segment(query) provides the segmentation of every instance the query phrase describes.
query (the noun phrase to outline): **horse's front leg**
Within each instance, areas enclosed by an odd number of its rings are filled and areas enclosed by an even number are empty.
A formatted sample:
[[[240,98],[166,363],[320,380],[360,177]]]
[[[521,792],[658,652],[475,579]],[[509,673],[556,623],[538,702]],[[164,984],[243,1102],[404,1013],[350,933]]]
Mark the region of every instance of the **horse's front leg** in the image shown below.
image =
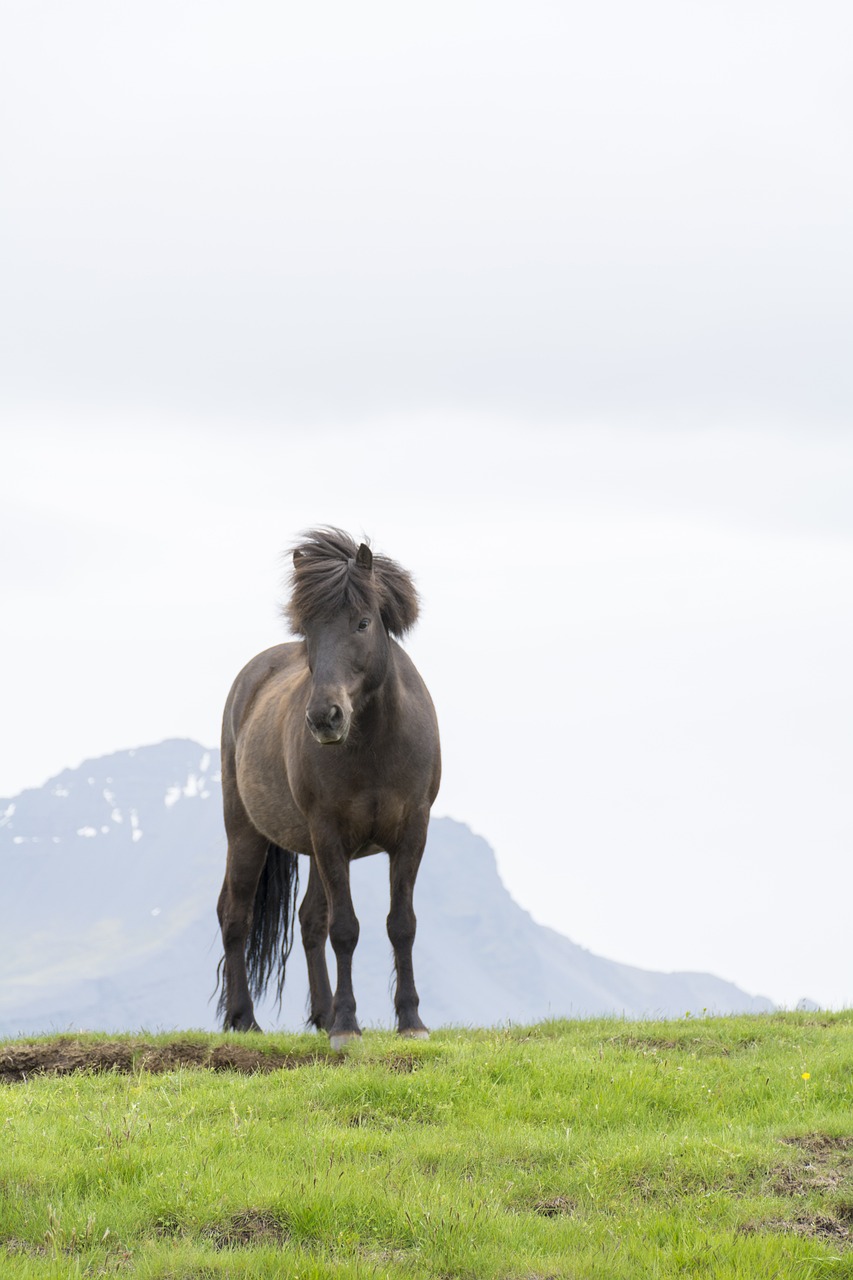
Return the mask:
[[[351,899],[349,857],[337,833],[327,829],[311,830],[315,862],[324,888],[329,911],[329,935],[337,961],[337,981],[331,1009],[331,1024],[328,1029],[331,1047],[339,1051],[349,1042],[360,1037],[361,1033],[356,1017],[356,1007],[352,984],[352,959],[359,935],[359,925]]]
[[[311,858],[308,884],[299,913],[303,945],[305,953],[308,973],[310,998],[310,1011],[309,1020],[317,1029],[328,1030],[332,1024],[332,994],[326,961],[326,942],[329,931],[329,910],[325,891],[316,860]]]
[[[413,1038],[426,1039],[430,1034],[418,1014],[419,999],[414,980],[412,953],[416,930],[416,918],[413,906],[414,887],[426,840],[429,812],[411,825],[397,846],[389,850],[390,864],[390,910],[387,920],[387,931],[394,951],[396,974],[395,1007],[399,1034]]]

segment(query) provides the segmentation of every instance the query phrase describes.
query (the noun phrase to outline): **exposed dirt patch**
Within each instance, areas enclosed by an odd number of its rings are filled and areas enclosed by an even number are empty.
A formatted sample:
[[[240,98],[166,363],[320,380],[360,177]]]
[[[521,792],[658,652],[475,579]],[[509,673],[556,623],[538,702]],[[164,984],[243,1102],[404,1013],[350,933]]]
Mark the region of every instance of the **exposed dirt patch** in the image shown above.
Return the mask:
[[[812,1133],[781,1139],[782,1144],[796,1149],[801,1158],[792,1163],[770,1169],[769,1187],[764,1188],[772,1194],[803,1201],[810,1197],[813,1206],[815,1199],[821,1202],[817,1210],[803,1206],[801,1211],[787,1218],[747,1224],[742,1230],[783,1232],[825,1240],[843,1248],[853,1248],[853,1201],[850,1197],[853,1186],[853,1136]]]
[[[95,1044],[82,1044],[76,1041],[62,1041],[48,1044],[13,1044],[0,1047],[0,1080],[19,1081],[30,1075],[43,1073],[66,1074],[82,1071],[111,1071],[130,1072],[133,1067],[133,1046],[124,1042],[106,1042]]]
[[[47,1251],[45,1245],[35,1245],[31,1242],[25,1241],[15,1237],[9,1237],[2,1241],[2,1247],[9,1256],[26,1254],[34,1256],[44,1255]]]
[[[209,1050],[207,1046],[188,1040],[176,1040],[165,1045],[150,1045],[140,1044],[135,1046],[134,1065],[137,1069],[143,1069],[155,1073],[178,1069],[182,1067],[206,1065]]]
[[[782,1139],[783,1144],[797,1149],[805,1157],[796,1162],[771,1169],[771,1188],[774,1194],[789,1196],[805,1196],[812,1192],[831,1193],[850,1187],[853,1182],[853,1137],[846,1135],[832,1135],[821,1133],[813,1133],[805,1135]]]
[[[143,1041],[88,1042],[64,1038],[55,1041],[32,1044],[14,1042],[0,1046],[0,1083],[21,1082],[34,1075],[66,1075],[81,1072],[109,1072],[130,1073],[136,1071],[160,1073],[186,1068],[254,1074],[296,1069],[320,1063],[332,1067],[339,1066],[346,1060],[343,1055],[316,1053],[296,1055],[261,1050],[233,1043],[208,1044],[187,1039],[177,1039],[161,1045]],[[407,1073],[419,1069],[419,1060],[411,1054],[402,1054],[381,1060],[380,1065],[393,1072]]]
[[[216,1248],[225,1249],[248,1247],[265,1244],[280,1245],[288,1239],[289,1233],[285,1224],[272,1212],[249,1209],[232,1217],[227,1223],[210,1227],[204,1233],[212,1242]]]
[[[410,1054],[405,1054],[385,1059],[381,1064],[389,1070],[396,1073],[411,1073],[419,1069],[421,1065],[421,1061]]]
[[[80,1072],[109,1072],[129,1073],[136,1071],[159,1073],[185,1068],[235,1071],[244,1074],[266,1073],[324,1062],[335,1065],[338,1059],[316,1054],[300,1056],[261,1051],[237,1045],[221,1044],[212,1048],[202,1043],[180,1040],[160,1045],[142,1042],[112,1042],[90,1043],[71,1040],[34,1044],[10,1044],[0,1047],[0,1081],[11,1082],[22,1081],[33,1075],[65,1075]]]
[[[725,1045],[710,1035],[684,1036],[676,1039],[659,1036],[640,1037],[624,1035],[616,1035],[606,1042],[615,1047],[639,1052],[645,1056],[658,1056],[662,1054],[681,1053],[701,1057],[728,1057],[734,1054],[748,1052],[757,1048],[757,1041],[748,1038],[740,1039]]]
[[[847,1181],[845,1171],[833,1167],[826,1168],[816,1164],[807,1163],[803,1165],[781,1166],[772,1171],[770,1188],[775,1195],[792,1196],[804,1196],[813,1191],[824,1192],[831,1192],[836,1190]]]
[[[217,1071],[233,1071],[243,1074],[267,1073],[278,1070],[293,1069],[300,1066],[307,1066],[322,1061],[335,1061],[316,1054],[301,1056],[269,1053],[235,1044],[219,1044],[210,1051],[203,1065]]]
[[[616,1047],[635,1050],[645,1053],[658,1053],[662,1051],[669,1052],[682,1048],[684,1042],[660,1037],[648,1037],[616,1036],[611,1038],[607,1043]]]
[[[798,1215],[791,1219],[777,1219],[760,1222],[751,1222],[743,1224],[739,1229],[739,1234],[757,1234],[763,1232],[771,1232],[791,1234],[824,1240],[842,1247],[850,1247],[852,1242],[850,1226],[835,1215],[815,1213]]]
[[[797,1147],[803,1150],[819,1155],[840,1151],[853,1151],[853,1136],[843,1135],[831,1135],[823,1133],[813,1133],[809,1134],[781,1139],[783,1144]]]
[[[540,1216],[550,1217],[569,1216],[575,1212],[576,1208],[575,1202],[566,1196],[556,1196],[538,1201],[533,1205],[533,1211]]]

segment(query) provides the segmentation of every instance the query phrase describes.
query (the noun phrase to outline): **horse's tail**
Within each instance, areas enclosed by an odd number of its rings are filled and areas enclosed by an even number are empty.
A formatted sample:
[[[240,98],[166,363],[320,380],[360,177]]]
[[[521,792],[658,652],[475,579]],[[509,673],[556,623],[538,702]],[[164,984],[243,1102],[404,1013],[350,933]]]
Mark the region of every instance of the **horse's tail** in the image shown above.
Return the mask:
[[[271,979],[275,979],[278,1008],[280,1012],[284,986],[286,963],[293,945],[298,887],[298,855],[270,842],[266,859],[257,888],[254,902],[252,922],[246,948],[247,976],[253,1001],[259,1000],[265,993]]]

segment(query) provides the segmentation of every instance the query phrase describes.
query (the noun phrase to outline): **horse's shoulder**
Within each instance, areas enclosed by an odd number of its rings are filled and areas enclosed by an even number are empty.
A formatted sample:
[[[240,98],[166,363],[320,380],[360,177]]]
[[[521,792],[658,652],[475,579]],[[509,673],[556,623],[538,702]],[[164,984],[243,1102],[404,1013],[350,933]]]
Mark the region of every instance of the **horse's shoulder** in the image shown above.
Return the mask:
[[[399,684],[402,690],[402,704],[404,711],[400,732],[410,737],[422,747],[428,744],[437,757],[439,750],[438,726],[434,705],[426,683],[411,658],[401,646],[394,642],[395,665]]]
[[[244,666],[234,681],[226,706],[225,715],[236,732],[245,720],[251,705],[260,691],[273,679],[285,676],[290,672],[299,670],[304,664],[304,642],[294,641],[273,646],[259,653]]]
[[[392,650],[394,657],[394,663],[398,677],[406,684],[416,688],[424,684],[423,680],[415,664],[407,652],[397,641],[392,639]]]
[[[416,665],[406,651],[394,641],[394,662],[397,678],[405,691],[407,696],[428,706],[432,705],[430,695],[426,684]]]

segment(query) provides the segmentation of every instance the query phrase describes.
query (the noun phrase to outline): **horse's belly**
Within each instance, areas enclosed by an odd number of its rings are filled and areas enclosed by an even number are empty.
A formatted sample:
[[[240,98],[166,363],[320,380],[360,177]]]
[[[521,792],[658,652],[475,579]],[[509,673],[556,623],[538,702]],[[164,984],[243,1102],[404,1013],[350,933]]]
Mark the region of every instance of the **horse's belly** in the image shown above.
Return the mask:
[[[298,811],[289,813],[283,805],[272,803],[262,803],[246,806],[253,826],[275,845],[296,853],[311,854],[311,842],[307,826]]]
[[[352,855],[353,860],[359,859],[374,854],[386,852],[383,846],[376,843],[372,842],[357,849]]]
[[[247,761],[238,751],[237,768],[237,781],[241,800],[253,826],[272,843],[296,853],[311,854],[310,836],[306,820],[296,805],[285,777],[266,769],[259,769],[256,763]]]

